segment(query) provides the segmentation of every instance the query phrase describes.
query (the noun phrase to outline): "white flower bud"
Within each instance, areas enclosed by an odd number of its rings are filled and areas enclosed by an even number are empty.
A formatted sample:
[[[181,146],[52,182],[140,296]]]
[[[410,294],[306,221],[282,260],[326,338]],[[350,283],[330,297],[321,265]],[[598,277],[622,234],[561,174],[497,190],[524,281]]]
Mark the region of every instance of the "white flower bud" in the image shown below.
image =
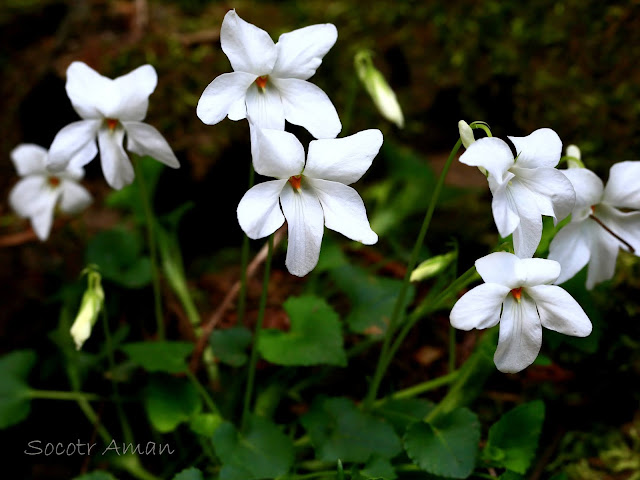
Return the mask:
[[[568,168],[583,168],[585,167],[581,159],[581,154],[580,150],[577,146],[572,144],[572,145],[567,146],[566,151],[567,160]]]
[[[365,51],[361,51],[356,54],[354,61],[356,70],[359,77],[380,113],[386,119],[396,124],[399,128],[403,128],[404,124],[404,119],[402,111],[395,94],[382,74],[373,64],[371,57],[371,52]]]
[[[462,143],[465,148],[469,148],[470,145],[475,142],[475,139],[472,128],[463,120],[460,120],[458,124],[459,132]]]
[[[97,271],[91,270],[88,274],[88,286],[83,296],[80,308],[75,320],[70,330],[70,334],[74,340],[77,350],[80,350],[85,341],[90,337],[91,331],[93,326],[96,322],[104,302],[104,292],[101,285],[101,276]]]

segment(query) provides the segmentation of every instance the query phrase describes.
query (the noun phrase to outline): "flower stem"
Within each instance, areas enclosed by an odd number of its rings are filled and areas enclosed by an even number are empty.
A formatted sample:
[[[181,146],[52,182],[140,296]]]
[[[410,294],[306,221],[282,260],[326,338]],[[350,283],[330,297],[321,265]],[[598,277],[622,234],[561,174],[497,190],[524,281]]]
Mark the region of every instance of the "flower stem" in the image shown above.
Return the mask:
[[[64,391],[42,390],[33,389],[28,391],[28,397],[32,399],[68,400],[74,401],[78,401],[82,400],[87,401],[95,401],[104,400],[102,397],[96,394],[74,391]]]
[[[161,301],[160,282],[158,263],[157,264],[156,242],[154,228],[155,219],[153,213],[145,179],[144,174],[140,165],[141,158],[137,158],[134,162],[136,177],[138,184],[146,221],[147,231],[147,236],[152,274],[152,283],[154,295],[154,308],[157,326],[157,338],[162,341],[165,337],[165,332]]]
[[[375,373],[364,402],[365,409],[369,409],[375,400],[383,377],[394,352],[389,352],[393,335],[403,313],[403,309],[410,282],[410,276],[416,265],[420,250],[422,246],[427,232],[441,191],[448,171],[462,143],[460,138],[453,148],[446,162],[435,187],[420,231],[415,243],[405,275],[402,286],[395,303],[393,312],[388,325]]]
[[[389,400],[396,400],[414,397],[426,392],[437,389],[442,386],[447,385],[455,381],[458,376],[458,371],[452,371],[452,372],[442,376],[407,388],[396,392],[388,397],[380,399],[374,402],[374,407],[379,407]]]
[[[240,290],[238,298],[237,315],[237,321],[240,325],[243,322],[246,309],[247,283],[247,271],[249,259],[249,237],[244,233],[241,251],[241,281]],[[249,189],[253,188],[255,174],[253,164],[250,165],[249,184]]]
[[[212,413],[219,415],[220,413],[215,403],[207,391],[195,375],[191,371],[187,369],[186,374],[194,386],[200,394],[203,400],[211,412]]]
[[[449,340],[448,363],[448,371],[451,372],[455,371],[456,365],[456,331],[450,324],[449,329]]]
[[[244,398],[241,424],[242,430],[246,429],[255,379],[255,373],[258,356],[258,345],[265,312],[270,274],[271,264],[274,249],[273,234],[268,239],[268,250],[264,268],[264,274],[262,290],[259,306],[258,316],[256,325],[249,366],[248,378]]]

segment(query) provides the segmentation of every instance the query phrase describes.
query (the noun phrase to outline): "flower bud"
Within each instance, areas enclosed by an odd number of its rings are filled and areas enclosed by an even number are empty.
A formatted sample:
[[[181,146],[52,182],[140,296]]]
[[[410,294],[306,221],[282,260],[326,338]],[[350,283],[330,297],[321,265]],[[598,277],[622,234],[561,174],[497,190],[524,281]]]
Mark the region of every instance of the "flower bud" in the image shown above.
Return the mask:
[[[459,132],[462,143],[465,148],[469,148],[469,147],[475,140],[472,128],[463,120],[460,120],[458,124]]]
[[[411,274],[410,279],[411,282],[419,281],[434,277],[446,269],[457,257],[457,252],[453,251],[445,254],[432,257],[419,264]]]
[[[566,147],[566,153],[568,168],[583,168],[585,167],[581,159],[581,154],[580,150],[577,146],[572,144]]]
[[[380,71],[374,66],[371,57],[371,52],[367,51],[360,51],[355,56],[354,62],[357,74],[373,101],[379,111],[384,118],[396,124],[399,128],[403,128],[404,124],[404,119],[402,111],[395,94]]]
[[[88,286],[83,296],[78,314],[70,330],[70,333],[74,340],[77,350],[80,350],[85,341],[90,337],[91,331],[93,326],[96,322],[104,302],[104,292],[101,285],[101,274],[90,268],[87,274]]]

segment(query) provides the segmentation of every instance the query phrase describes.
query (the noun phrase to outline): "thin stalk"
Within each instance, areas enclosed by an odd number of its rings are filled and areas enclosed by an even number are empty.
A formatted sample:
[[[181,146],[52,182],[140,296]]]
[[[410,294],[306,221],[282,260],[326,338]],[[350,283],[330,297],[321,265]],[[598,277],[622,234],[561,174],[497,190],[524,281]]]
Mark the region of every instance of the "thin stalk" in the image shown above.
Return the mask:
[[[211,412],[219,415],[220,413],[215,403],[207,391],[195,375],[191,371],[187,369],[186,373],[188,377],[196,389],[197,389],[205,403]]]
[[[402,286],[396,301],[393,312],[391,316],[374,376],[364,402],[365,409],[368,409],[376,399],[379,387],[386,370],[386,366],[390,363],[392,356],[388,355],[392,337],[400,320],[408,289],[410,282],[410,276],[416,265],[418,257],[431,221],[435,208],[447,174],[455,156],[462,144],[461,139],[459,139],[453,148],[446,162],[435,187],[420,231],[415,243],[405,275]]]
[[[258,316],[256,325],[250,360],[247,384],[244,398],[241,424],[242,430],[246,429],[251,400],[254,386],[256,366],[258,358],[258,344],[263,323],[266,306],[271,265],[274,247],[273,234],[268,239],[268,247],[267,258],[265,262],[263,283],[261,296],[259,306]]]
[[[159,340],[165,339],[165,332],[161,299],[159,270],[157,260],[157,249],[154,228],[155,219],[153,213],[145,179],[140,163],[141,159],[137,158],[134,162],[136,177],[138,181],[139,189],[145,216],[147,231],[147,236],[152,274],[152,283],[154,295],[154,308],[157,326],[157,335]]]
[[[451,372],[455,371],[456,365],[456,331],[450,324],[449,329],[449,336],[448,367],[448,371]]]
[[[315,472],[299,475],[293,477],[294,480],[310,480],[316,478],[324,478],[328,477],[332,475],[336,475],[336,470],[334,469],[332,470],[328,470]]]
[[[239,324],[242,324],[246,310],[247,282],[247,270],[249,259],[249,249],[250,251],[249,237],[245,234],[243,237],[241,252],[241,281],[240,290],[238,298],[237,315],[237,320]],[[249,189],[253,187],[255,174],[252,162],[250,166],[249,183]]]
[[[458,371],[454,371],[443,376],[400,390],[385,398],[377,400],[374,404],[374,407],[379,407],[389,400],[396,400],[408,398],[412,398],[419,395],[451,383],[457,379],[458,375]]]
[[[28,397],[32,399],[40,399],[63,400],[80,401],[78,400],[91,401],[97,401],[104,400],[102,397],[96,394],[82,392],[70,391],[35,390],[29,390]]]

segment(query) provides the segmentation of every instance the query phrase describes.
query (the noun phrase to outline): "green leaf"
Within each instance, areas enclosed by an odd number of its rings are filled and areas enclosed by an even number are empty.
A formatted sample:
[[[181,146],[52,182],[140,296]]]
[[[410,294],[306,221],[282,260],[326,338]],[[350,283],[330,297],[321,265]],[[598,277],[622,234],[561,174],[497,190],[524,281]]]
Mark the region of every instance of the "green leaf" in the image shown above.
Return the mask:
[[[34,351],[30,350],[18,350],[5,355],[0,358],[0,430],[19,423],[28,417],[30,410],[30,400],[29,387],[27,383],[27,378],[36,361],[36,355]]]
[[[404,446],[408,455],[421,469],[433,474],[455,478],[467,478],[474,469],[480,436],[480,425],[475,414],[466,408],[459,408],[428,422],[418,422],[410,425],[404,437]]]
[[[281,365],[294,365],[305,366],[323,364],[346,366],[347,360],[344,349],[340,322],[337,314],[323,299],[309,295],[297,297],[290,297],[283,305],[290,319],[291,325],[290,331],[286,332],[273,329],[263,331],[259,338],[258,349],[263,357],[270,362]]]
[[[109,280],[128,288],[139,288],[148,285],[151,280],[151,265],[149,257],[141,255],[142,247],[142,241],[139,235],[134,232],[120,228],[99,232],[90,241],[87,247],[86,259],[88,264],[97,264],[103,277]]]
[[[230,328],[221,330],[214,330],[211,335],[210,341],[214,354],[221,362],[237,367],[244,365],[248,358],[246,351],[251,342],[252,336],[251,331],[242,326],[235,326]]]
[[[524,477],[521,475],[512,471],[507,470],[500,476],[500,480],[524,480]]]
[[[116,480],[116,478],[109,473],[104,471],[95,471],[93,472],[87,473],[77,477],[74,477],[73,480]]]
[[[319,459],[323,461],[334,462],[340,459],[344,462],[366,462],[372,454],[376,454],[384,458],[391,458],[401,451],[401,445],[398,437],[391,426],[383,420],[362,412],[349,400],[345,398],[321,398],[315,400],[309,412],[300,419],[302,424],[309,434]]]
[[[144,393],[144,405],[149,419],[154,428],[162,433],[172,432],[181,423],[187,421],[201,410],[202,406],[200,397],[195,387],[186,379],[164,376],[158,376],[151,379]]]
[[[189,468],[184,470],[179,473],[173,477],[173,480],[203,480],[203,476],[202,472],[198,469],[194,467]]]
[[[403,435],[409,425],[418,421],[422,421],[434,408],[433,402],[421,399],[413,398],[406,398],[408,399],[389,400],[379,407],[375,409],[376,413],[384,418],[391,423],[397,432]]]
[[[490,428],[489,432],[487,448],[489,452],[493,449],[498,449],[503,453],[502,458],[498,459],[493,455],[495,461],[499,465],[517,473],[524,474],[526,473],[535,455],[545,416],[545,404],[541,401],[533,401],[519,406],[506,413]]]
[[[249,417],[247,432],[243,433],[238,432],[234,425],[229,422],[223,422],[213,435],[212,441],[216,452],[223,464],[219,478],[221,480],[250,480],[280,477],[288,472],[294,460],[294,452],[291,440],[278,429],[276,425],[267,419],[253,415]]]
[[[222,424],[223,420],[220,415],[211,413],[200,413],[191,417],[189,425],[190,429],[197,434],[209,438],[213,435],[217,428]]]
[[[398,477],[393,467],[389,460],[378,456],[373,456],[367,463],[364,468],[358,473],[363,480],[394,480]]]
[[[331,274],[338,287],[346,293],[351,303],[351,310],[346,320],[351,330],[357,333],[363,333],[369,329],[373,328],[378,330],[381,335],[384,331],[391,316],[399,293],[402,287],[402,281],[394,279],[380,277],[370,274],[364,270],[347,264],[332,271]],[[415,290],[411,285],[408,291],[404,308],[413,301]]]
[[[121,346],[121,350],[125,352],[133,362],[150,372],[163,372],[172,374],[185,372],[188,368],[185,358],[190,355],[193,349],[193,345],[191,342],[165,341],[159,342],[138,342],[126,344]]]

